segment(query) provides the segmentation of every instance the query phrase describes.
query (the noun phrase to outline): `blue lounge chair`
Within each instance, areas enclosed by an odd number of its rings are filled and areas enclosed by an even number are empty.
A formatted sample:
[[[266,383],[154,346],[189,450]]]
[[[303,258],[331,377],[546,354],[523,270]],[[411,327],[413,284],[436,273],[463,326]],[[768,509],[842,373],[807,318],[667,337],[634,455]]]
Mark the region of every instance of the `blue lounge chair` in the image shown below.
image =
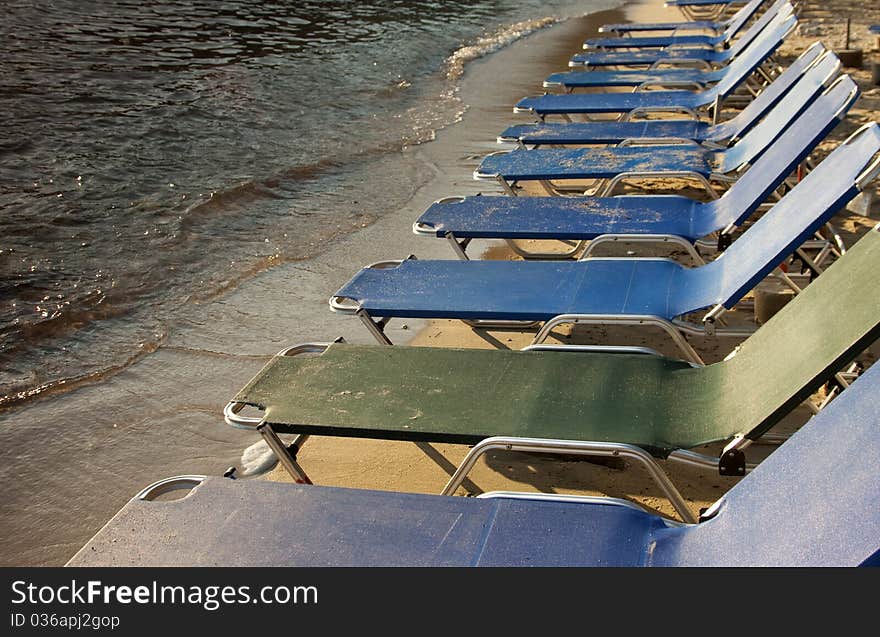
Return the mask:
[[[514,107],[514,112],[533,114],[543,120],[549,115],[569,115],[624,114],[633,112],[661,112],[686,113],[698,120],[702,111],[712,111],[713,119],[717,120],[721,106],[756,69],[783,40],[786,34],[794,28],[796,21],[793,16],[769,28],[767,35],[760,43],[737,59],[718,83],[699,92],[679,89],[608,93],[588,93],[549,94],[521,99]],[[671,80],[660,84],[675,85]]]
[[[689,269],[669,259],[590,258],[572,262],[526,261],[407,260],[377,264],[363,269],[329,300],[332,310],[357,315],[380,343],[392,344],[383,330],[389,318],[439,318],[499,322],[521,321],[545,322],[533,342],[543,342],[555,326],[572,323],[650,325],[664,329],[690,361],[702,362],[683,335],[744,334],[716,329],[717,321],[876,177],[880,164],[877,160],[866,169],[863,163],[841,165],[832,179],[812,172],[748,229],[714,261]],[[859,144],[880,144],[880,127],[869,127],[859,139]],[[699,324],[686,319],[687,315],[708,309]]]
[[[716,47],[729,45],[740,31],[755,15],[760,9],[766,0],[749,0],[732,18],[722,32],[712,35],[695,34],[691,35],[680,35],[676,34],[663,36],[618,37],[590,39],[584,43],[584,49],[639,48],[660,48],[683,45]],[[787,0],[777,0],[776,4],[767,10],[774,11]]]
[[[466,248],[473,239],[505,239],[514,251],[527,258],[568,258],[581,251],[586,241],[591,241],[586,256],[599,245],[611,241],[650,243],[664,242],[683,247],[701,264],[702,259],[692,246],[698,239],[720,231],[719,246],[727,244],[733,231],[750,217],[771,194],[825,136],[830,126],[814,130],[816,134],[803,145],[804,130],[796,124],[788,129],[721,198],[704,203],[680,196],[558,197],[525,197],[479,196],[441,200],[431,205],[413,225],[414,233],[448,239],[459,258],[467,259]],[[880,147],[876,146],[876,123],[862,127],[822,162],[814,171],[814,178],[831,181],[848,166],[863,165]],[[534,253],[519,247],[514,241],[526,239],[551,239],[578,243],[569,251],[564,253]],[[812,113],[803,114],[805,121]]]
[[[744,12],[752,12],[753,8],[751,2],[743,7],[728,19],[720,22],[707,20],[686,22],[636,23],[620,23],[604,25],[598,29],[602,33],[608,33],[627,34],[637,32],[670,32],[674,34],[680,31],[705,30],[719,33],[729,28],[733,22],[741,18]],[[756,8],[760,10],[762,3]],[[753,12],[750,17],[754,16]]]
[[[501,133],[497,140],[502,143],[516,143],[521,146],[564,145],[617,144],[627,140],[668,138],[672,141],[685,140],[726,146],[732,141],[740,137],[759,121],[782,99],[801,77],[826,51],[823,45],[818,42],[809,47],[784,71],[768,85],[746,106],[734,117],[729,120],[715,124],[693,119],[633,119],[635,112],[626,114],[623,121],[550,123],[546,122],[511,126]],[[585,73],[585,75],[606,75],[600,72]]]
[[[600,71],[570,71],[551,74],[543,83],[543,87],[570,92],[580,88],[629,87],[639,90],[657,86],[685,88],[690,90],[703,89],[728,77],[737,78],[741,77],[748,78],[750,73],[757,73],[762,76],[762,81],[769,83],[775,79],[764,72],[761,66],[771,57],[781,44],[782,40],[766,38],[752,44],[748,50],[726,67],[709,71],[698,69],[683,69],[679,68],[667,69]],[[745,87],[757,95],[760,91],[754,89],[746,80]]]
[[[880,34],[880,25],[873,25],[869,26],[869,32],[877,34]]]
[[[592,52],[573,55],[568,64],[573,67],[583,66],[591,67],[608,66],[650,66],[658,64],[697,64],[708,68],[725,65],[734,59],[756,39],[764,36],[767,29],[777,22],[790,16],[794,10],[789,3],[785,1],[777,11],[768,11],[757,20],[727,49],[718,51],[704,48],[674,48],[616,52]]]
[[[610,180],[603,191],[594,193],[608,195],[621,181],[671,177],[694,180],[705,188],[709,196],[718,196],[711,182],[732,182],[772,144],[796,120],[800,125],[829,130],[828,126],[843,118],[858,96],[858,87],[848,75],[840,76],[806,109],[815,115],[802,121],[797,116],[803,107],[837,72],[839,65],[835,57],[827,56],[803,76],[787,95],[765,118],[729,147],[715,150],[694,143],[630,146],[600,147],[519,149],[494,153],[484,158],[474,173],[474,179],[497,181],[508,194],[517,195],[517,182],[536,181],[551,195],[563,194],[558,182],[578,182],[576,192],[583,193],[583,180]],[[812,135],[803,128],[805,141]]]
[[[880,566],[880,479],[875,468],[880,462],[880,366],[873,366],[706,511],[698,524],[679,524],[649,512],[628,501],[611,498],[500,492],[469,498],[186,476],[155,483],[136,496],[69,561],[68,566],[637,566]],[[152,500],[170,488],[195,488],[186,498],[171,503]],[[243,526],[228,523],[230,519],[246,521],[246,533],[261,542],[241,542]]]

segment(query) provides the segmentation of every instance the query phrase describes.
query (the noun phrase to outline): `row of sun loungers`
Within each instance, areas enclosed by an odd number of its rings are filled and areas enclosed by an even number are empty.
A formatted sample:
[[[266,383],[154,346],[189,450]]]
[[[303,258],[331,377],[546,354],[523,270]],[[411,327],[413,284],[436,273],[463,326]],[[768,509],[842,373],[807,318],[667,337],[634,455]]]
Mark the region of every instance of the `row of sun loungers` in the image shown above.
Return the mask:
[[[332,310],[359,316],[378,345],[318,342],[289,347],[273,358],[225,407],[227,424],[259,432],[298,485],[185,475],[151,485],[134,499],[70,561],[70,565],[297,565],[301,566],[462,565],[682,566],[715,565],[880,565],[880,483],[873,468],[880,462],[880,367],[873,365],[852,382],[854,363],[880,335],[880,225],[847,247],[828,223],[880,174],[880,125],[865,124],[817,164],[809,156],[851,109],[860,92],[833,52],[816,42],[785,69],[772,56],[797,21],[788,1],[750,0],[723,19],[722,0],[671,0],[697,22],[605,26],[611,37],[589,40],[573,61],[588,70],[552,75],[546,84],[568,92],[523,99],[516,110],[536,114],[540,122],[510,127],[499,138],[519,147],[484,159],[474,176],[499,182],[506,194],[451,198],[434,203],[413,225],[415,233],[449,241],[454,259],[388,261],[366,267],[329,299]],[[482,455],[498,449],[548,455],[624,458],[648,472],[681,519],[671,520],[615,498],[495,492],[468,498],[455,496]],[[470,445],[470,451],[438,496],[314,486],[296,455],[311,435]],[[459,319],[476,325],[524,328],[540,323],[532,345],[523,351],[393,346],[384,329],[392,318]],[[565,323],[660,327],[681,354],[676,358],[611,342],[572,345],[546,343],[553,329]],[[742,479],[714,505],[697,517],[657,460],[679,463]],[[770,275],[792,287],[795,297],[761,327],[732,328],[724,317]],[[706,189],[701,201],[679,194],[610,196],[617,184],[691,178]],[[774,438],[772,429],[828,382],[843,390],[792,436]],[[595,257],[594,247],[622,241],[674,246],[689,257],[687,266],[668,258]],[[524,260],[479,260],[469,245],[483,239],[506,239]],[[591,70],[600,66],[649,66],[665,59],[698,60],[708,70]],[[727,339],[724,360],[706,365],[688,337]],[[527,239],[571,242],[570,250],[534,253],[515,243]],[[785,440],[757,466],[745,454],[752,443]],[[636,109],[692,114],[692,119],[633,119]],[[721,121],[727,98],[749,96],[737,116]],[[155,498],[178,487],[192,492],[172,506]],[[810,275],[798,278],[784,267],[795,256]],[[692,90],[645,91],[638,87],[680,83]],[[624,115],[621,120],[573,121],[592,113]],[[578,90],[630,86],[632,93],[583,93]],[[243,543],[238,520],[247,520],[254,543]],[[531,196],[529,182],[541,182],[549,196]],[[545,122],[549,115],[564,115],[564,123]]]

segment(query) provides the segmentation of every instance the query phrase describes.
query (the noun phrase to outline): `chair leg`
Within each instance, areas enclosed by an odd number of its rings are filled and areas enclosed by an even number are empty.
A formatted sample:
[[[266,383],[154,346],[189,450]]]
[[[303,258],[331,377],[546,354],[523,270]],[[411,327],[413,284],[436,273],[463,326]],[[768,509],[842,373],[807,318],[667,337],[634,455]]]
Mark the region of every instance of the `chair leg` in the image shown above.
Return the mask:
[[[384,328],[389,319],[388,317],[375,321],[365,310],[361,309],[356,312],[356,314],[361,320],[367,328],[368,330],[380,344],[385,345],[393,345],[393,344],[385,333]]]
[[[429,443],[423,442],[416,442],[415,445],[430,459],[449,475],[453,476],[456,470],[456,466],[451,462]],[[477,493],[481,491],[479,487],[469,479],[465,478],[462,482],[462,486],[470,493]]]
[[[673,324],[659,317],[649,316],[583,315],[571,314],[557,316],[546,322],[531,343],[538,344],[546,340],[552,330],[559,325],[570,323],[575,324],[614,325],[645,326],[659,327],[665,331],[684,354],[685,359],[698,365],[704,365],[703,360],[686,339],[681,330]]]
[[[472,239],[467,238],[460,240],[457,239],[452,232],[446,232],[445,237],[450,244],[456,255],[462,260],[470,260],[466,252],[467,247]]]
[[[279,461],[285,469],[298,484],[313,484],[306,473],[297,462],[295,457],[297,452],[309,437],[305,435],[300,435],[296,437],[289,447],[284,444],[269,424],[265,423],[256,428],[277,457]]]
[[[670,502],[682,519],[688,523],[696,523],[697,520],[687,505],[680,493],[651,455],[639,447],[618,443],[503,437],[492,437],[483,440],[471,449],[441,493],[443,495],[452,495],[461,485],[480,457],[489,451],[496,450],[564,455],[576,455],[598,457],[614,457],[630,459],[642,465]]]

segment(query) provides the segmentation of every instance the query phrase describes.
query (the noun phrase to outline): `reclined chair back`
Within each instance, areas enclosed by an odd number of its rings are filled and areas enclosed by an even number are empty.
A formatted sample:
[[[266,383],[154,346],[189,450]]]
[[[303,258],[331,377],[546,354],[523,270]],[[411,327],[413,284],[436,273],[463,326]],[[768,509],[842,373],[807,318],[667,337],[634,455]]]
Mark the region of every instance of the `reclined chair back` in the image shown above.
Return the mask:
[[[705,231],[697,230],[699,236],[705,236],[716,229],[718,221],[722,220],[725,225],[741,225],[770,195],[810,154],[816,147],[839,123],[859,94],[853,91],[855,85],[850,79],[841,79],[840,84],[828,88],[811,104],[798,114],[792,122],[719,199],[704,204],[716,213],[702,217]],[[825,56],[831,60],[837,61],[833,52]],[[818,84],[815,89],[820,90],[822,85]]]
[[[703,266],[688,270],[689,289],[693,295],[681,300],[684,307],[710,307],[719,303],[729,310],[750,290],[828,221],[859,193],[876,169],[876,164],[864,168],[869,159],[880,151],[880,128],[876,123],[862,127],[833,152],[765,214],[753,224],[717,258]],[[707,296],[700,299],[698,295],[707,293],[711,288],[713,297]]]
[[[829,52],[808,69],[786,95],[760,122],[753,127],[734,144],[719,153],[720,158],[717,171],[721,173],[732,173],[752,162],[772,144],[783,130],[794,125],[797,118],[823,89],[830,86],[839,73],[841,65],[837,56]],[[858,86],[847,76],[836,85],[833,91],[830,87],[826,93],[831,96],[824,101],[828,102],[836,97],[842,105],[837,108],[842,119],[859,94]],[[798,121],[797,126],[804,127],[807,123]]]
[[[733,57],[738,55],[758,37],[763,37],[765,31],[769,25],[778,20],[784,20],[794,13],[794,9],[789,0],[776,0],[771,7],[746,30],[730,47],[730,52]]]
[[[724,42],[730,42],[736,35],[754,16],[759,10],[766,0],[752,0],[739,9],[731,18],[727,27],[722,34]],[[785,0],[775,2],[767,11],[771,11],[778,10]]]
[[[737,115],[730,119],[714,125],[707,136],[705,141],[730,143],[734,142],[754,125],[780,101],[797,82],[801,77],[827,50],[821,42],[816,42],[805,50],[795,61],[770,83],[746,106]]]
[[[723,78],[709,90],[720,99],[724,99],[734,92],[743,82],[748,77],[778,49],[788,35],[797,26],[797,20],[792,14],[784,17],[780,14],[767,28],[765,33],[744,48],[740,55],[732,60]]]

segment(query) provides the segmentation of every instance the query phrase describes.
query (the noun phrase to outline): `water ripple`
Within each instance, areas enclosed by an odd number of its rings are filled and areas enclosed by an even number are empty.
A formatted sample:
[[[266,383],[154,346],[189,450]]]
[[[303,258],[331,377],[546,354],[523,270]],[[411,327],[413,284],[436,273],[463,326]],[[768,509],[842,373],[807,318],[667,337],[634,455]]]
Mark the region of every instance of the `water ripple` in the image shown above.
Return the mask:
[[[230,288],[237,281],[275,263],[313,253],[325,241],[366,224],[385,207],[405,200],[424,178],[401,160],[401,148],[432,138],[435,130],[456,120],[464,107],[457,98],[457,81],[468,62],[566,14],[587,12],[592,2],[522,0],[417,2],[167,0],[161,3],[142,0],[6,0],[0,30],[5,70],[0,76],[0,111],[4,124],[0,140],[0,395],[30,396],[70,378],[91,378],[103,368],[123,363],[156,338],[180,306]]]

